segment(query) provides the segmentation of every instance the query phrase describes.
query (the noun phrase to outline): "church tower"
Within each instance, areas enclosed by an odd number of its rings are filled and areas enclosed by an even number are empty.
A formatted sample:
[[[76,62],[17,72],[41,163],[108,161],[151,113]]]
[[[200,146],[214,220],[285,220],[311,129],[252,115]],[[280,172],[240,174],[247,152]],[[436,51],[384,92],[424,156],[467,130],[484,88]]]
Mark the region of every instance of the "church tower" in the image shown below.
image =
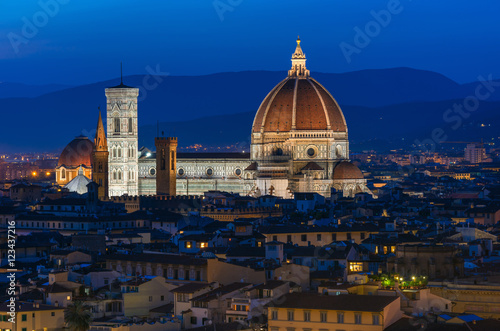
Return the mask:
[[[157,195],[165,195],[176,196],[176,168],[177,148],[178,142],[176,137],[155,137],[156,155],[156,191]]]
[[[92,154],[92,178],[94,182],[98,184],[97,195],[100,200],[104,200],[108,198],[108,159],[109,155],[107,141],[105,131],[102,120],[101,113],[99,110],[99,116],[98,120],[96,133],[94,141],[94,146]]]
[[[139,89],[127,86],[123,84],[123,80],[121,80],[121,84],[117,86],[105,89],[107,104],[107,131],[109,158],[109,196],[120,196],[125,195],[134,196],[138,195],[138,125],[137,100],[139,93]]]

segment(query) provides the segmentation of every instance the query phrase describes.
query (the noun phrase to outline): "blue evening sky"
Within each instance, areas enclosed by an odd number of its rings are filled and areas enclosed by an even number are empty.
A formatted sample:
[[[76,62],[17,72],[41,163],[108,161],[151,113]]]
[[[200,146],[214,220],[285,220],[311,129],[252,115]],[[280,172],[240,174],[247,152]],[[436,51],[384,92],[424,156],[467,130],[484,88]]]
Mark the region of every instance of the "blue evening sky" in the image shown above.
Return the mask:
[[[402,0],[395,6],[396,1],[300,0],[165,0],[161,1],[107,0],[98,1],[52,0],[29,1],[1,0],[0,7],[0,80],[36,84],[54,83],[75,84],[89,83],[117,77],[119,73],[119,62],[123,61],[125,74],[145,74],[147,67],[159,68],[161,72],[176,75],[194,75],[228,71],[257,70],[286,71],[290,65],[290,56],[294,49],[296,36],[300,34],[303,48],[308,58],[308,67],[311,71],[342,72],[374,68],[408,67],[436,71],[462,83],[476,80],[478,75],[499,77],[500,32],[500,0],[461,1]],[[367,25],[372,28],[371,35],[347,61],[340,47],[342,43],[355,47],[355,27],[364,30]],[[388,23],[378,29],[371,12],[386,11],[389,5],[394,7]]]

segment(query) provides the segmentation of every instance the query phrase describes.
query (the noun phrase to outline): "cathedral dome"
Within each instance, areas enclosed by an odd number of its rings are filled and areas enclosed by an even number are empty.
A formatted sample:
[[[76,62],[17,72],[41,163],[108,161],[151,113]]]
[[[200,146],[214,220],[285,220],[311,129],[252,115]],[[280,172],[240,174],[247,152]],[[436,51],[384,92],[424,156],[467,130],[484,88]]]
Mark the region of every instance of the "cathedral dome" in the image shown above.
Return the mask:
[[[92,154],[94,145],[93,142],[84,136],[79,136],[74,139],[65,147],[60,156],[58,162],[58,167],[63,165],[67,168],[77,168],[81,165],[90,169],[91,165]]]
[[[333,169],[333,178],[334,180],[357,179],[364,179],[364,176],[360,169],[354,164],[348,161],[343,161],[339,163],[338,163],[336,167]]]
[[[296,52],[292,55],[292,68],[285,79],[272,89],[261,104],[255,116],[252,131],[253,133],[262,132],[287,132],[295,130],[330,130],[336,132],[347,132],[347,127],[343,113],[336,101],[328,91],[319,83],[314,79],[309,76],[309,72],[305,66],[305,56],[300,46],[300,39],[298,39]]]

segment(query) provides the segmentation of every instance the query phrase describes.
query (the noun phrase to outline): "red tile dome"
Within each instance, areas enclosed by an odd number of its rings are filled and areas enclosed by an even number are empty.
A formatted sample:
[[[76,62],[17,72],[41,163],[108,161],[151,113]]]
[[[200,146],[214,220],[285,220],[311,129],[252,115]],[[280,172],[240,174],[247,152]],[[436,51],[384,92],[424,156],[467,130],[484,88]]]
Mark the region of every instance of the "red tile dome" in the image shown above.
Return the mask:
[[[94,146],[93,142],[84,136],[79,136],[74,139],[65,147],[60,156],[58,162],[58,167],[63,165],[67,168],[74,168],[78,167],[82,165],[86,167],[91,167],[92,161],[92,153]]]
[[[336,101],[328,91],[319,83],[314,79],[310,77],[309,72],[305,67],[306,58],[300,46],[300,38],[297,41],[297,47],[292,57],[292,67],[288,73],[288,77],[274,87],[261,104],[255,116],[252,131],[253,133],[264,132],[288,132],[294,130],[330,130],[336,132],[347,132],[347,128],[344,116],[339,106]]]
[[[333,170],[333,180],[355,179],[364,179],[364,176],[360,169],[354,164],[348,161],[343,161],[339,163],[338,163]]]
[[[253,125],[252,132],[286,132],[294,130],[332,130],[336,132],[347,132],[347,128],[344,116],[339,106],[336,101],[322,85],[312,78],[292,77],[288,77],[281,82],[269,93],[261,104],[256,114]]]

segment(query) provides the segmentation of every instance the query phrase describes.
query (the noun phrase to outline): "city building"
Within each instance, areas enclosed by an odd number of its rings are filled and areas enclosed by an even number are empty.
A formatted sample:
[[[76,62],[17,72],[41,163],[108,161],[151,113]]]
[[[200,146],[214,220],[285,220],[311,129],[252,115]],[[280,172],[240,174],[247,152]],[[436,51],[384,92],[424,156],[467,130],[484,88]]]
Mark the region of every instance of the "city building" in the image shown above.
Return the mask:
[[[466,145],[465,152],[465,161],[466,161],[472,164],[475,164],[483,162],[486,158],[486,154],[485,149],[482,143],[481,144],[477,143],[471,143]]]
[[[15,316],[15,323],[9,322],[11,309],[8,306],[8,302],[4,302],[0,304],[0,313],[2,317],[0,320],[0,329],[5,330],[18,330],[22,331],[33,330],[61,330],[65,327],[64,316],[64,308],[60,306],[49,305],[30,302],[15,302],[15,308],[14,312]]]
[[[400,308],[400,298],[395,296],[351,295],[322,295],[314,293],[289,293],[275,302],[268,303],[268,330],[275,331],[295,329],[304,330],[328,329],[345,330],[383,330],[400,319],[402,315]]]

